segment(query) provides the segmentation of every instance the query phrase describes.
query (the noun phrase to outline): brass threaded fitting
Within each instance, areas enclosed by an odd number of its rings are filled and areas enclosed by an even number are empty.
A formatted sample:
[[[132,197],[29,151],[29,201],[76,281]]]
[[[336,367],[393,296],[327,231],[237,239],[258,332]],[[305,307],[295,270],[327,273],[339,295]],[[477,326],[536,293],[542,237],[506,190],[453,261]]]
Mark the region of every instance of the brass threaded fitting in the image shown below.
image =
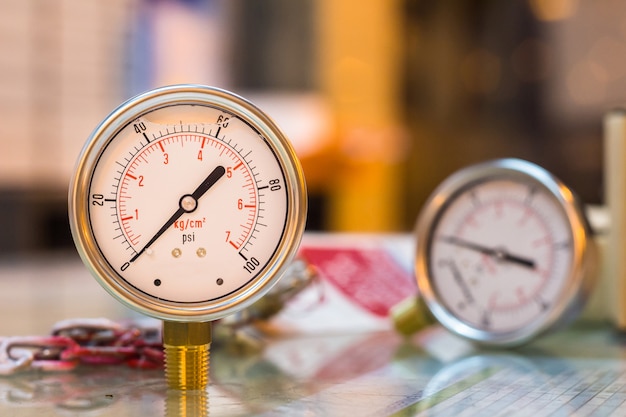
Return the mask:
[[[211,322],[175,322],[165,321],[163,328],[163,340],[165,352],[165,374],[169,388],[180,390],[202,390],[207,387],[209,376],[209,351],[211,340]]]
[[[436,322],[431,315],[422,298],[418,296],[410,296],[393,307],[391,311],[391,316],[396,330],[401,334],[405,336],[409,336]]]

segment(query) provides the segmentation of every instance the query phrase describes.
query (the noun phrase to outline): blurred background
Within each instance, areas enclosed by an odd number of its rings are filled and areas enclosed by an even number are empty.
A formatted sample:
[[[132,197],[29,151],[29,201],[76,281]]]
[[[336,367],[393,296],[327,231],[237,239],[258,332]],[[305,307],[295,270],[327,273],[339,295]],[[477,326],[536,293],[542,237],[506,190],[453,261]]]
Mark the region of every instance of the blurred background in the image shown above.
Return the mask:
[[[95,126],[122,101],[149,88],[176,83],[200,83],[226,88],[247,97],[269,113],[291,138],[304,165],[310,196],[309,230],[385,232],[410,231],[422,205],[437,184],[454,171],[469,164],[500,157],[520,157],[542,165],[575,189],[586,203],[602,204],[602,116],[626,100],[626,3],[619,0],[473,0],[440,2],[421,0],[0,0],[0,256],[73,250],[67,219],[67,188],[80,149]]]

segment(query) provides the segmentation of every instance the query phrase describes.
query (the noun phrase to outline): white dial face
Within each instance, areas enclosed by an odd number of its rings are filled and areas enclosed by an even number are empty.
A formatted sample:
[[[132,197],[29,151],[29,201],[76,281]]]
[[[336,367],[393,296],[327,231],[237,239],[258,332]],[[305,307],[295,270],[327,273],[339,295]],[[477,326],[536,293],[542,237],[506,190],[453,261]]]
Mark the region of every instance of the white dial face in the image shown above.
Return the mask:
[[[463,190],[445,207],[433,230],[428,262],[433,289],[447,310],[460,320],[474,328],[491,332],[508,332],[539,323],[560,303],[570,278],[573,259],[573,237],[565,211],[555,197],[539,184],[511,179],[494,179],[477,183]]]
[[[96,246],[110,267],[127,284],[145,294],[160,300],[177,303],[201,303],[219,299],[239,290],[251,283],[272,259],[281,244],[288,219],[289,201],[285,173],[277,155],[261,132],[251,124],[226,110],[208,105],[180,103],[161,107],[141,115],[122,128],[108,143],[96,163],[88,189],[88,216]]]

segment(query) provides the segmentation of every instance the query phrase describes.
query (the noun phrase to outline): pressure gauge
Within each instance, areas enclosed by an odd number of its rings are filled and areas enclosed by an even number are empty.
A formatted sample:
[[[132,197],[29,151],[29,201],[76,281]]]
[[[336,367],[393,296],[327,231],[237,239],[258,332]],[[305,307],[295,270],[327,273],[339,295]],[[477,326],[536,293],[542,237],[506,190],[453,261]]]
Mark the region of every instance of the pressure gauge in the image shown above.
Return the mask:
[[[596,252],[582,209],[570,189],[538,165],[516,159],[503,159],[469,167],[454,174],[439,186],[424,207],[416,227],[417,240],[416,273],[419,292],[429,310],[439,323],[455,333],[474,341],[494,345],[514,345],[524,343],[539,334],[571,320],[582,307],[595,278]]]
[[[290,143],[271,119],[259,109],[241,97],[223,90],[197,85],[180,85],[161,88],[136,96],[120,106],[96,128],[81,153],[70,190],[69,203],[71,230],[80,255],[95,277],[109,293],[128,306],[150,316],[171,321],[209,321],[223,317],[256,301],[279,279],[296,252],[304,229],[306,213],[306,197],[303,173]]]

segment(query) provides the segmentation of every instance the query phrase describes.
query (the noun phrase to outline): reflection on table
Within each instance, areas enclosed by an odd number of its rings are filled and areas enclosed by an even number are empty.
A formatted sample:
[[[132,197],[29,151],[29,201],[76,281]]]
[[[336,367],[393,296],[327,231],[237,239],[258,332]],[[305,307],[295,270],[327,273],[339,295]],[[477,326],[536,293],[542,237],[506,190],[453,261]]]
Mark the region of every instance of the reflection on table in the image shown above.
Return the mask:
[[[211,350],[210,385],[206,391],[182,393],[167,390],[162,369],[140,370],[121,365],[82,365],[70,372],[28,372],[0,378],[0,415],[27,416],[213,416],[402,416],[529,415],[535,417],[546,415],[626,415],[626,339],[603,325],[578,325],[542,338],[517,350],[483,350],[453,336],[438,326],[431,327],[406,340],[382,327],[341,327],[336,323],[325,333],[321,325],[309,332],[285,331],[271,322],[236,333],[222,322],[215,325],[215,339]],[[22,262],[15,261],[0,265],[0,336],[46,334],[54,322],[73,317],[106,317],[117,320],[136,319],[137,315],[121,307],[97,285],[76,258]],[[297,313],[304,319],[318,316],[306,309]],[[341,322],[343,315],[337,313],[336,320]]]

